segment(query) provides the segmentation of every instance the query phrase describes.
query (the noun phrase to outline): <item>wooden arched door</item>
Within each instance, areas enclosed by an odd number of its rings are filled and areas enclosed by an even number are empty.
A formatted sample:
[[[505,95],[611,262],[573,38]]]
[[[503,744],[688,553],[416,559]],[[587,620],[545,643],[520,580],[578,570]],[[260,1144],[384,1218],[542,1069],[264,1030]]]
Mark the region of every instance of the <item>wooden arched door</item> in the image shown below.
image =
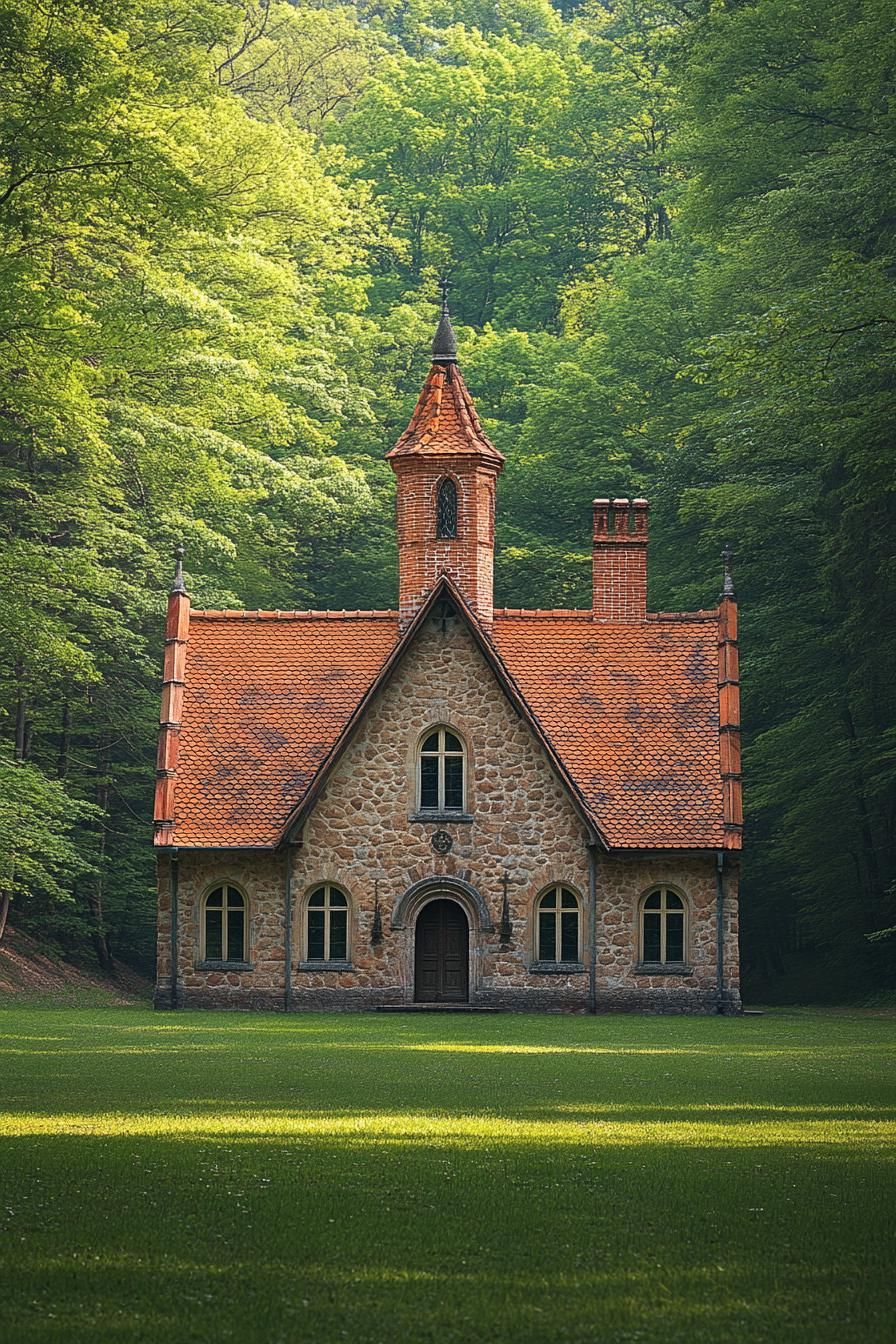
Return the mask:
[[[465,911],[457,902],[447,899],[436,899],[424,906],[416,922],[415,937],[415,1000],[419,1002],[467,1002],[469,993],[469,925]]]

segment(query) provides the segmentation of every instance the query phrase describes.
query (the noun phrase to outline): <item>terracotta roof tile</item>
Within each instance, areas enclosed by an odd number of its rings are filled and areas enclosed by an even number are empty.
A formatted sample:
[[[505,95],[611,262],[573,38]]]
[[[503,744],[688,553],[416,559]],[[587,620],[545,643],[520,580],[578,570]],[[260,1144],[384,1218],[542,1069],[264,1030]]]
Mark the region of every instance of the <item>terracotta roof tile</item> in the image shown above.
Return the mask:
[[[475,454],[500,466],[505,459],[483,432],[478,415],[457,365],[433,363],[407,428],[387,456],[387,460],[413,455]]]
[[[612,847],[681,848],[720,846],[723,834],[722,785],[719,762],[716,613],[650,616],[644,623],[594,621],[588,611],[496,611],[492,636],[494,647]],[[185,847],[275,845],[288,815],[301,800],[355,708],[378,675],[398,639],[398,614],[389,612],[193,613],[190,623],[173,833],[167,841]]]
[[[528,703],[565,764],[612,847],[676,848],[713,847],[723,843],[722,784],[719,765],[716,613],[699,613],[637,623],[591,621],[589,613],[495,613],[493,641]]]
[[[264,846],[276,844],[285,818],[303,795],[339,733],[396,642],[399,622],[395,613],[296,613],[292,614],[193,612],[190,621],[185,692],[176,787],[173,843],[182,846]]]

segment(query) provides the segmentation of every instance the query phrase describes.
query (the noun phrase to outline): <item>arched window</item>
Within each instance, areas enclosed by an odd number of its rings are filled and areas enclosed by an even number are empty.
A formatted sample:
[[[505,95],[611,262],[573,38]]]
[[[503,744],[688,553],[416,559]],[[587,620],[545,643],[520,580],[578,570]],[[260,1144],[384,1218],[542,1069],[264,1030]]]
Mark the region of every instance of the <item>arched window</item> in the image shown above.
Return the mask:
[[[541,962],[580,962],[580,910],[578,898],[573,891],[559,884],[551,888],[537,900],[537,936],[536,959]]]
[[[438,488],[436,503],[436,522],[437,526],[436,535],[438,539],[455,539],[457,535],[457,516],[458,510],[456,483],[450,478],[444,478]]]
[[[306,960],[311,961],[346,961],[348,957],[348,902],[346,896],[336,887],[326,884],[309,893],[306,911]]]
[[[673,891],[663,887],[650,892],[641,902],[640,923],[641,962],[649,964],[683,964],[685,960],[686,934],[686,909],[683,899]]]
[[[204,901],[203,926],[204,960],[217,962],[241,963],[246,961],[246,899],[234,886],[222,885],[209,892]]]
[[[448,729],[441,727],[430,732],[424,739],[420,748],[419,779],[419,807],[420,811],[463,812],[465,799],[465,763],[464,747],[459,737]]]

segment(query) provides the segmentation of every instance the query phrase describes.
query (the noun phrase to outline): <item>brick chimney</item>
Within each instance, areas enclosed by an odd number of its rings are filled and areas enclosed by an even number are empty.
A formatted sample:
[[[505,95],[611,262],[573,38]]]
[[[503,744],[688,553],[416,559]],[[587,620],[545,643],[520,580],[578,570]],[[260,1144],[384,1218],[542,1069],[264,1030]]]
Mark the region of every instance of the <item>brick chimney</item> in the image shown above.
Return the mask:
[[[645,619],[647,608],[647,560],[649,503],[646,499],[604,498],[593,501],[593,592],[592,611],[595,619],[610,621],[636,621]]]

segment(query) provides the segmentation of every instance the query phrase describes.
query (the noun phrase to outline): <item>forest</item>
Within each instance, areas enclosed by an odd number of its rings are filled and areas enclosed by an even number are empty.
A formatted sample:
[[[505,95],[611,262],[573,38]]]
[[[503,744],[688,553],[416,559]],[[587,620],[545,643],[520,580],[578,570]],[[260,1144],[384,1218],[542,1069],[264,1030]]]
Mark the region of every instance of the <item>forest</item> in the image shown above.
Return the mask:
[[[102,0],[0,1],[0,914],[67,946],[152,969],[155,899],[151,807],[164,611],[175,544],[184,543],[188,586],[196,605],[254,609],[395,605],[394,483],[383,457],[407,421],[426,370],[441,273],[449,276],[463,372],[489,435],[507,457],[498,513],[496,602],[516,606],[589,606],[591,497],[641,493],[652,499],[650,607],[670,611],[712,606],[719,594],[722,546],[731,543],[741,616],[746,821],[742,941],[747,992],[841,999],[893,989],[896,940],[896,493],[892,450],[896,388],[896,35],[889,0]]]

